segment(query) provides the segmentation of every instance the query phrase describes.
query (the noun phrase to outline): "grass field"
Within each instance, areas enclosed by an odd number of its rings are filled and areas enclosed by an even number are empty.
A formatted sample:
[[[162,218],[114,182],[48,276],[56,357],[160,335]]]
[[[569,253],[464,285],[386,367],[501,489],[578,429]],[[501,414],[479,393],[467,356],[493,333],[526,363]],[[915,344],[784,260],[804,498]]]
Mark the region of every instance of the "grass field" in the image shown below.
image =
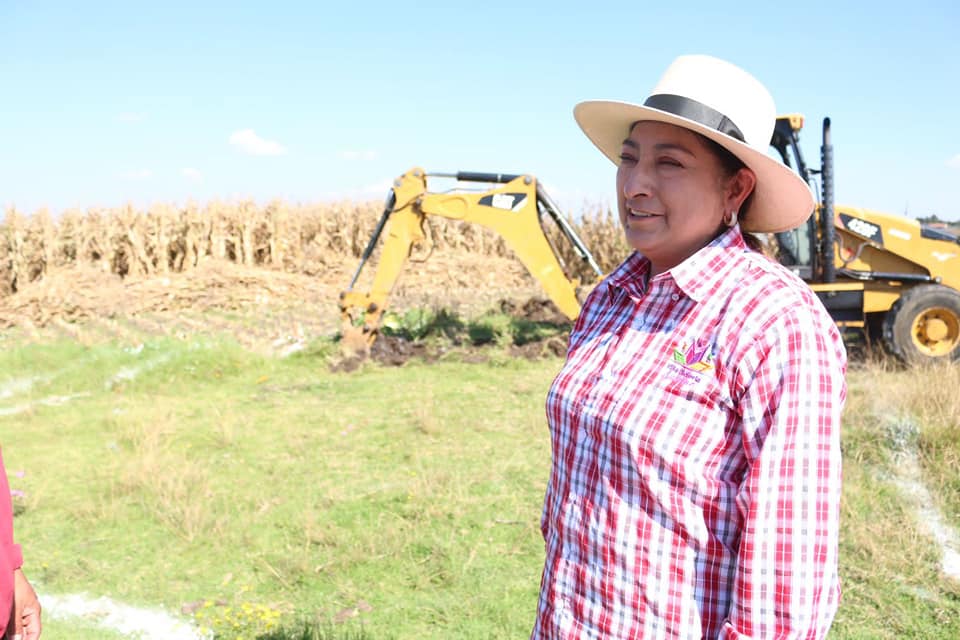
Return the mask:
[[[549,444],[542,408],[547,386],[560,365],[559,358],[517,359],[495,350],[481,363],[469,363],[454,350],[433,364],[411,362],[395,369],[371,364],[349,374],[331,372],[324,344],[284,359],[257,357],[227,339],[154,339],[142,344],[101,343],[83,346],[67,339],[29,344],[9,333],[0,340],[0,436],[12,488],[25,494],[16,501],[16,530],[27,559],[25,569],[41,593],[105,595],[133,605],[160,608],[212,630],[216,638],[519,638],[528,634],[534,616],[542,555],[538,521],[549,461]],[[920,374],[873,363],[853,368],[844,430],[845,472],[842,548],[843,601],[831,638],[960,638],[960,582],[944,574],[942,542],[904,486],[906,469],[913,469],[947,528],[960,527],[960,367]],[[94,630],[98,620],[47,620],[46,639],[121,637]]]

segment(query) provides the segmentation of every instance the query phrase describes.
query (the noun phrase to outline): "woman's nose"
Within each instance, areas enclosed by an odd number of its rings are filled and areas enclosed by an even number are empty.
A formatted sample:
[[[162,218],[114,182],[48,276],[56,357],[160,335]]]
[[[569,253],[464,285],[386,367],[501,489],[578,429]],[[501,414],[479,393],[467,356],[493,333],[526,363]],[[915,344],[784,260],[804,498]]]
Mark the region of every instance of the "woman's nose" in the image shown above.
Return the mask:
[[[623,195],[628,198],[631,198],[650,195],[652,188],[651,176],[649,171],[640,161],[625,167],[621,165],[620,170],[622,174],[622,185]]]

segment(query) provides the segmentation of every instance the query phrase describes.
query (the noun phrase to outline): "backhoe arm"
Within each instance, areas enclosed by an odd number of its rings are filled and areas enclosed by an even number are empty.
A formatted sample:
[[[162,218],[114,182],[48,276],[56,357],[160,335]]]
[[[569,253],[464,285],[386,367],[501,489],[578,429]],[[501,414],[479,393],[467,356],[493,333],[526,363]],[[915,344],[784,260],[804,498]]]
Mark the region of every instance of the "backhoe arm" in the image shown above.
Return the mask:
[[[424,196],[420,204],[420,210],[424,213],[480,224],[498,233],[528,270],[539,282],[548,296],[565,315],[572,320],[578,315],[580,308],[576,295],[576,288],[580,282],[568,278],[553,249],[547,240],[539,219],[536,180],[530,176],[518,176],[502,187],[483,193],[431,194]]]
[[[484,192],[430,193],[426,191],[426,174],[418,167],[397,178],[393,191],[395,203],[389,199],[383,218],[372,238],[350,287],[341,294],[340,306],[345,334],[359,322],[357,310],[363,310],[363,328],[359,341],[369,347],[375,339],[387,300],[413,244],[424,239],[422,227],[426,216],[431,215],[480,224],[500,234],[527,269],[539,282],[548,296],[568,318],[574,319],[581,308],[575,292],[579,282],[567,275],[541,224],[540,216],[544,211],[552,216],[583,259],[589,261],[598,275],[603,276],[589,251],[559,214],[532,176],[474,173],[428,174],[434,176],[501,184]],[[381,229],[386,235],[370,293],[352,291],[359,273],[378,240]]]
[[[413,169],[397,179],[389,197],[382,217],[362,257],[361,262],[347,290],[340,293],[340,307],[344,338],[349,348],[355,351],[366,351],[375,339],[389,295],[414,244],[425,238],[422,228],[424,221],[423,214],[416,210],[416,203],[426,191],[425,173],[419,169]],[[370,292],[360,292],[353,289],[363,267],[370,257],[383,231],[386,235]],[[361,317],[363,321],[359,336],[355,328]]]

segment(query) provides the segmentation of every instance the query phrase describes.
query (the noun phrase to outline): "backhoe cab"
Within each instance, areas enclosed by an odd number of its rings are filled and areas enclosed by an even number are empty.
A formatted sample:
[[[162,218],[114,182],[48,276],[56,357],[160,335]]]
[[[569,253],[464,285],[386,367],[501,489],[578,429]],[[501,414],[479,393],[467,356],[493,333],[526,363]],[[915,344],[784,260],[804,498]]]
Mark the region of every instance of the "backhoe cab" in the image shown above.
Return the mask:
[[[834,205],[834,170],[829,118],[824,120],[820,168],[813,169],[806,164],[799,145],[799,133],[803,126],[803,116],[791,115],[778,118],[771,144],[786,164],[796,169],[814,190],[817,176],[821,181],[820,202],[807,222],[796,229],[776,235],[780,260],[810,284],[840,327],[860,329],[869,337],[882,341],[889,351],[908,364],[915,364],[960,359],[960,240],[955,236],[908,218],[852,207]]]
[[[384,211],[364,251],[359,265],[347,289],[340,294],[340,308],[343,327],[343,344],[346,351],[361,354],[368,352],[377,336],[389,295],[413,246],[425,238],[423,227],[427,216],[437,216],[485,225],[501,236],[563,314],[572,320],[579,314],[580,302],[577,297],[578,279],[571,277],[556,248],[552,246],[542,225],[544,216],[548,216],[572,245],[576,254],[601,277],[602,273],[593,256],[533,176],[467,172],[429,174],[415,167],[396,179],[387,199]],[[427,178],[454,178],[458,181],[499,185],[482,192],[462,190],[439,193],[427,192]],[[368,292],[355,291],[354,286],[382,236],[385,236],[372,285]]]

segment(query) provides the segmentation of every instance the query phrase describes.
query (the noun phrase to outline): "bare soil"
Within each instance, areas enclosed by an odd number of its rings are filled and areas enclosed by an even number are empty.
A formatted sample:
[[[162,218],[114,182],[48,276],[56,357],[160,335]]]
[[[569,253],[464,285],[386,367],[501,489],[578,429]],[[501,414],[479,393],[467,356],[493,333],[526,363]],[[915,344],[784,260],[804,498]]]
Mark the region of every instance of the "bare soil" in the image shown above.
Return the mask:
[[[188,272],[124,278],[91,268],[58,270],[10,295],[0,298],[0,333],[38,340],[65,335],[87,343],[110,338],[135,343],[153,335],[189,336],[199,333],[228,334],[255,351],[282,355],[296,350],[314,338],[338,334],[341,328],[338,305],[339,293],[346,288],[357,264],[344,262],[312,274],[287,272],[259,267],[248,267],[225,261],[210,261]],[[424,262],[409,261],[394,288],[389,308],[399,312],[415,308],[445,309],[466,319],[490,310],[498,310],[535,322],[566,323],[566,319],[545,297],[538,284],[516,259],[437,252]],[[386,365],[399,365],[414,357],[432,361],[446,355],[423,345],[381,335],[372,347],[369,357]],[[534,357],[557,352],[560,347],[532,343],[513,349],[517,357]],[[370,285],[374,270],[368,265],[357,284],[358,291]],[[464,347],[464,359],[484,359],[481,349]]]

